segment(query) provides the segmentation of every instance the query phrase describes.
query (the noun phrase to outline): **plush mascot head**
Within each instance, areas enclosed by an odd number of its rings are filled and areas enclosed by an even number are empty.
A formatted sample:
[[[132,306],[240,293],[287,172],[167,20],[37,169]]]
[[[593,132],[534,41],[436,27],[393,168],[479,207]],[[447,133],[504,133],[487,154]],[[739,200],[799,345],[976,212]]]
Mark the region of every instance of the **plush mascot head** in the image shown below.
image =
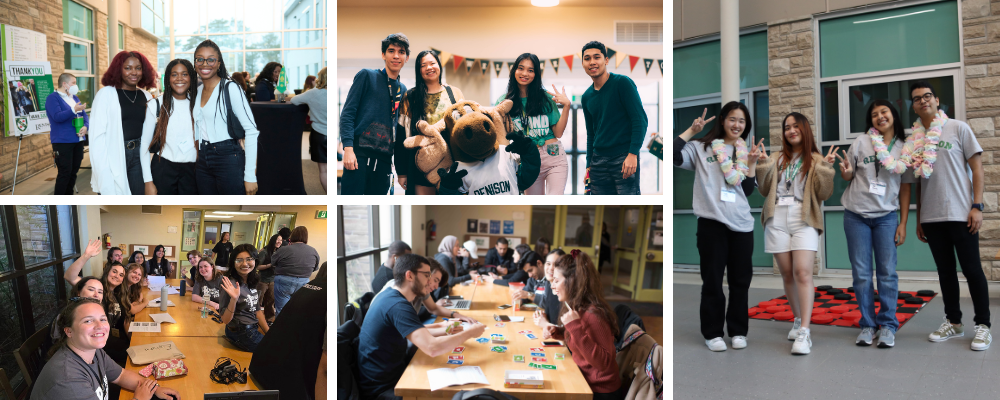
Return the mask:
[[[473,101],[465,100],[453,105],[445,111],[444,121],[445,127],[443,135],[450,135],[449,145],[452,158],[456,161],[468,163],[482,161],[496,153],[500,144],[506,144],[506,136],[507,130],[504,123],[505,118],[513,103],[509,100],[504,101],[496,107],[484,107]]]

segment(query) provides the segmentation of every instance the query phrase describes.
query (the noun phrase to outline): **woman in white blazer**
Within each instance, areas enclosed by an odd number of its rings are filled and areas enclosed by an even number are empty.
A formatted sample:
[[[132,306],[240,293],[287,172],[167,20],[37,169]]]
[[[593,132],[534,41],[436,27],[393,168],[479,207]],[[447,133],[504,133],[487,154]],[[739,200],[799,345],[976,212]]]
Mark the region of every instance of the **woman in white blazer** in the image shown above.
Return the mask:
[[[152,97],[144,88],[155,87],[156,71],[141,53],[133,51],[124,51],[116,54],[100,83],[105,87],[98,91],[94,99],[91,115],[90,140],[90,156],[92,167],[92,187],[95,192],[106,195],[144,194],[144,183],[140,160],[142,128],[146,124],[154,124],[155,120],[147,117],[146,108]]]

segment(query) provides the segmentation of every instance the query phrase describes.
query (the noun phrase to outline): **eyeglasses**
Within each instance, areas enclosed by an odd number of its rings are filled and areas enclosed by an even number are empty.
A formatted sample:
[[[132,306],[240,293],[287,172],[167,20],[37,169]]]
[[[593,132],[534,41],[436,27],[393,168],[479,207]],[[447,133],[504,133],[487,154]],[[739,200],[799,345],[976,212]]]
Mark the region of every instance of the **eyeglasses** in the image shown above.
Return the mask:
[[[431,271],[416,271],[417,273],[422,274],[427,278],[429,279],[431,275]]]
[[[251,261],[254,258],[236,258],[234,260],[236,264],[243,264]]]
[[[913,103],[917,103],[921,102],[921,100],[925,102],[929,102],[933,97],[934,99],[934,95],[932,92],[928,92],[921,96],[916,96],[911,99]]]
[[[196,65],[206,64],[212,66],[210,65],[215,65],[218,61],[218,59],[214,58],[207,58],[209,59],[201,58],[199,57],[194,60]]]

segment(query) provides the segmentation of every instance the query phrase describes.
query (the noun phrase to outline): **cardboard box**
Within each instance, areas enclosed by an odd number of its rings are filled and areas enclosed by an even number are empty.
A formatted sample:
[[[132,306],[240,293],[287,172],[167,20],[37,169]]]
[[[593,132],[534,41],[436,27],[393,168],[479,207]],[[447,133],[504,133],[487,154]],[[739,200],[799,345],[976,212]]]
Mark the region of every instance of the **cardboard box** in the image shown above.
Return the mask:
[[[505,370],[504,388],[527,388],[540,389],[544,388],[544,384],[542,371],[533,371]]]

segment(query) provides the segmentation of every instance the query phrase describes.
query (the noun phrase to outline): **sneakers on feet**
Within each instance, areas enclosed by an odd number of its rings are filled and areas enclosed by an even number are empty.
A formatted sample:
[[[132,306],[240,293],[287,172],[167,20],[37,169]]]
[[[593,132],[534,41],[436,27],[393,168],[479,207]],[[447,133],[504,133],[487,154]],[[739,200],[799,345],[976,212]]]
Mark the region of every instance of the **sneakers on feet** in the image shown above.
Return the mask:
[[[964,336],[964,330],[962,325],[955,325],[951,323],[945,317],[945,320],[940,327],[929,335],[929,340],[933,342],[942,342],[954,337],[960,337]]]
[[[800,328],[799,333],[792,347],[792,351],[791,351],[793,355],[805,355],[810,353],[812,342],[811,344],[810,330],[807,328]]]
[[[856,340],[856,345],[861,346],[870,346],[873,342],[873,338],[876,330],[872,327],[864,327],[859,335]]]
[[[985,350],[989,348],[991,343],[991,337],[990,328],[983,324],[975,325],[975,336],[973,340],[971,345],[971,349],[977,351],[981,351]]]
[[[743,349],[747,347],[747,340],[746,336],[734,336],[732,339],[732,348],[735,349]]]
[[[879,336],[877,347],[880,348],[890,348],[894,346],[894,334],[888,327],[884,327],[879,330],[878,336]]]
[[[801,318],[794,318],[793,325],[792,329],[789,332],[787,337],[789,341],[793,341],[797,339],[799,329],[800,330],[801,327]]]
[[[716,352],[719,352],[727,350],[727,347],[724,341],[721,337],[717,337],[710,340],[706,340],[705,342],[709,349]]]

